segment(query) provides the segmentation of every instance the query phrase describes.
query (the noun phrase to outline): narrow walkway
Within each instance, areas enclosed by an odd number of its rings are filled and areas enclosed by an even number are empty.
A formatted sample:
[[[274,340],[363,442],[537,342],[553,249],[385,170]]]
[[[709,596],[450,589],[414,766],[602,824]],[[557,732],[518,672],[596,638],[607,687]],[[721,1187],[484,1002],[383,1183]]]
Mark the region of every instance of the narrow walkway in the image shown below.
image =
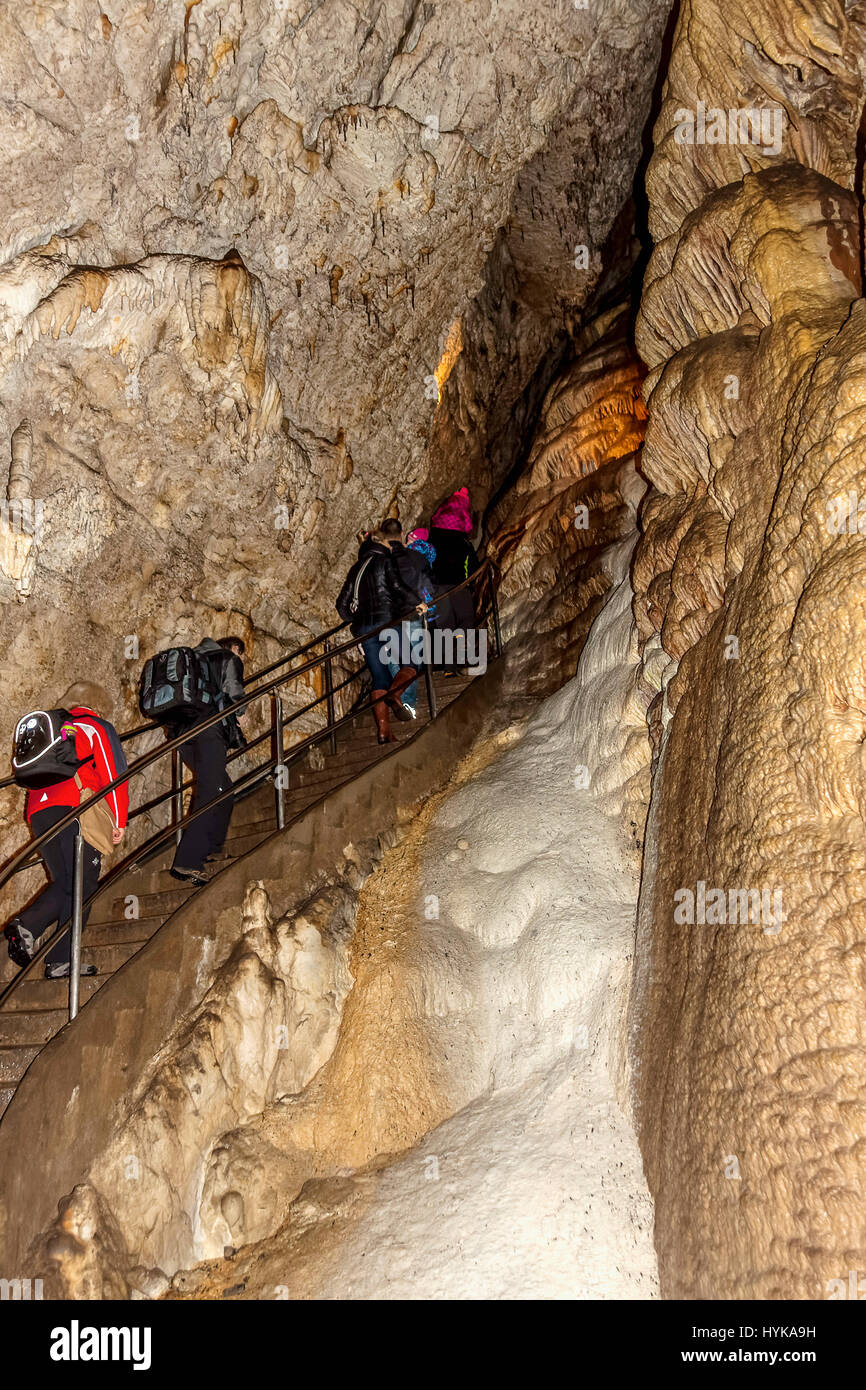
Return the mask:
[[[156,932],[196,892],[180,885],[167,872],[173,846],[146,865],[130,870],[112,891],[96,903],[82,941],[82,960],[97,965],[98,975],[81,979],[82,1020],[73,1026],[86,1026],[86,1002],[118,970],[129,963]],[[0,1117],[5,1111],[30,1063],[67,1022],[68,983],[36,977],[23,983],[0,1012]],[[331,755],[327,740],[292,767],[285,802],[287,830],[291,834],[291,822],[315,802],[357,776],[391,750],[377,744],[371,712],[367,709],[337,731],[337,752]],[[269,781],[236,805],[222,859],[213,868],[217,873],[254,848],[276,830],[273,790]],[[403,742],[426,725],[429,713],[423,679],[419,686],[418,722],[391,722],[398,741]],[[437,705],[441,711],[465,689],[471,678],[434,678]],[[17,969],[4,953],[0,966],[0,989],[13,977]],[[138,918],[127,918],[126,899],[132,894],[138,899]]]

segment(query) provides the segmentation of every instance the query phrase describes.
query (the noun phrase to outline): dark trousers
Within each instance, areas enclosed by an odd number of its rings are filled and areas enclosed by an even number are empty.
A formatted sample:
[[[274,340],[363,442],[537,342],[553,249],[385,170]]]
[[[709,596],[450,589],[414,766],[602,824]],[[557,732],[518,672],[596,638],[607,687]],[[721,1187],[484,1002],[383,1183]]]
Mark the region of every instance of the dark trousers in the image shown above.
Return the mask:
[[[74,846],[78,824],[74,822],[43,845],[40,851],[50,882],[34,901],[17,915],[23,927],[38,939],[54,922],[64,926],[71,918],[73,898]],[[83,896],[85,900],[95,889],[100,875],[101,855],[85,841],[83,859]],[[54,806],[37,812],[31,817],[30,826],[34,837],[38,837],[68,814],[70,807]],[[70,963],[71,933],[67,933],[51,950],[46,957],[46,964]],[[85,912],[82,925],[86,924],[89,913]]]
[[[381,656],[381,650],[383,643],[383,638],[380,633],[361,643],[367,666],[371,674],[373,682],[373,690],[387,690],[391,684],[392,678],[390,671],[383,662]],[[395,624],[396,629],[399,633],[399,624]]]
[[[194,812],[214,797],[230,788],[232,783],[227,771],[227,746],[219,724],[191,738],[180,750],[183,763],[193,772],[195,781],[190,813]],[[229,795],[223,802],[205,812],[184,831],[174,859],[174,868],[201,869],[207,856],[220,852],[225,841],[235,800]]]

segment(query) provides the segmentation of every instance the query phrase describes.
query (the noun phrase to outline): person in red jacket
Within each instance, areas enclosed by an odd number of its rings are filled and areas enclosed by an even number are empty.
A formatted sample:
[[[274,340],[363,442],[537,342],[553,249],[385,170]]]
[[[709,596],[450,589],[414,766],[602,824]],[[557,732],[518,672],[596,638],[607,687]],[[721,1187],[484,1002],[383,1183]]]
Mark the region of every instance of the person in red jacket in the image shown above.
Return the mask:
[[[30,961],[39,939],[51,925],[68,923],[72,912],[74,845],[78,825],[75,821],[41,847],[40,854],[50,881],[44,890],[4,928],[10,958],[21,967]],[[84,761],[77,774],[86,797],[112,783],[123,768],[122,755],[113,726],[95,711],[111,708],[107,694],[99,687],[83,681],[69,688],[59,707],[68,710],[75,727],[76,756]],[[75,778],[69,778],[42,789],[27,791],[25,816],[36,839],[82,801]],[[116,845],[122,840],[128,817],[128,783],[123,783],[104,799],[114,821],[113,840]],[[67,933],[50,951],[45,962],[45,978],[56,979],[67,978],[70,972],[71,933]],[[83,895],[85,900],[95,889],[101,869],[101,855],[85,841],[83,861]],[[97,967],[84,964],[81,974],[94,975]]]

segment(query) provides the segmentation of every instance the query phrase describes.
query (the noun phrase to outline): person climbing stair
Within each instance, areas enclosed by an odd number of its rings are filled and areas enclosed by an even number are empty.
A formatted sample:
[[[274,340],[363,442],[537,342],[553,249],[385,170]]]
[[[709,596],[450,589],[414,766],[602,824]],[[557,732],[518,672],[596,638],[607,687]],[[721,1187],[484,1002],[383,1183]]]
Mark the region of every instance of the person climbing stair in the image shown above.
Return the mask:
[[[418,678],[415,665],[400,666],[394,676],[382,658],[383,634],[377,630],[390,628],[399,635],[399,620],[414,609],[420,613],[426,612],[427,605],[417,587],[411,587],[401,575],[392,544],[402,544],[402,527],[398,520],[391,518],[383,522],[376,532],[361,543],[357,560],[350,570],[337,599],[336,608],[342,620],[350,623],[353,635],[372,634],[360,643],[372,680],[372,705],[379,744],[385,744],[395,740],[390,728],[390,709],[402,708],[401,693]]]
[[[96,710],[111,711],[111,700],[102,688],[89,682],[78,682],[68,689],[60,704],[70,717],[66,735],[74,741],[75,760],[80,764],[73,775],[42,786],[31,786],[26,795],[25,813],[33,838],[39,838],[94,792],[102,790],[125,770],[126,764],[116,732],[106,717]],[[50,881],[40,894],[3,928],[11,960],[22,967],[29,963],[41,937],[54,922],[63,927],[72,916],[74,877],[74,852],[79,823],[73,822],[42,846],[39,852]],[[122,840],[128,817],[128,785],[122,782],[104,801],[113,823],[111,837],[115,846]],[[71,933],[66,932],[47,955],[44,974],[49,979],[69,978],[70,969]],[[83,864],[83,896],[86,901],[97,886],[101,868],[101,854],[85,837]],[[44,736],[38,720],[33,722],[31,757],[35,762],[41,754],[36,742]],[[90,964],[81,966],[81,975],[95,975],[96,967]],[[24,729],[21,737],[26,740],[29,730]],[[82,925],[86,924],[89,913],[85,913]]]

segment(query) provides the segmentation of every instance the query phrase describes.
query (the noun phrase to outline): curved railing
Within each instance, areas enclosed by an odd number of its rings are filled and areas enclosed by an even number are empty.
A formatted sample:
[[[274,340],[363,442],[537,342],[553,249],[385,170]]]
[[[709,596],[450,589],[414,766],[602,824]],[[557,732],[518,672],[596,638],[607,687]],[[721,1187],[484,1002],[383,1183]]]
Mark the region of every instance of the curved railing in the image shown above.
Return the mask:
[[[171,759],[171,788],[130,811],[130,821],[171,801],[171,823],[143,841],[102,878],[86,902],[82,896],[83,836],[78,832],[75,842],[75,872],[72,918],[54,932],[0,994],[0,1009],[66,932],[73,932],[71,969],[69,979],[69,1018],[74,1018],[78,1011],[81,925],[86,909],[123,875],[174,838],[179,841],[183,831],[199,817],[228,798],[249,792],[280,768],[286,768],[316,744],[329,738],[332,752],[336,752],[336,731],[373,703],[365,700],[337,719],[334,697],[365,673],[363,664],[334,686],[333,660],[371,638],[417,615],[417,607],[372,629],[339,642],[334,640],[351,625],[343,622],[245,679],[244,687],[260,681],[245,696],[135,759],[120,776],[76,806],[39,837],[32,839],[11,857],[0,873],[0,890],[20,871],[40,864],[39,848],[76,821],[84,810],[100,802],[123,783],[130,783],[167,757]],[[183,793],[194,784],[181,779],[180,749],[192,736],[216,725],[230,715],[242,713],[254,702],[265,697],[271,701],[271,727],[226,758],[229,763],[270,741],[270,751],[266,761],[249,770],[227,790],[183,815]],[[474,620],[477,628],[492,618],[497,656],[502,648],[492,562],[486,560],[469,577],[432,599],[436,606],[453,594],[486,578],[487,609]],[[284,714],[280,691],[287,683],[323,667],[324,693],[289,715]],[[284,745],[285,728],[324,703],[327,717],[323,727],[286,749]],[[277,830],[285,827],[285,778],[274,778]],[[436,718],[437,710],[430,665],[424,665],[430,720]],[[120,735],[123,742],[162,726],[151,722]],[[321,644],[323,651],[289,670],[283,669]],[[13,778],[0,782],[0,788],[15,784]]]

